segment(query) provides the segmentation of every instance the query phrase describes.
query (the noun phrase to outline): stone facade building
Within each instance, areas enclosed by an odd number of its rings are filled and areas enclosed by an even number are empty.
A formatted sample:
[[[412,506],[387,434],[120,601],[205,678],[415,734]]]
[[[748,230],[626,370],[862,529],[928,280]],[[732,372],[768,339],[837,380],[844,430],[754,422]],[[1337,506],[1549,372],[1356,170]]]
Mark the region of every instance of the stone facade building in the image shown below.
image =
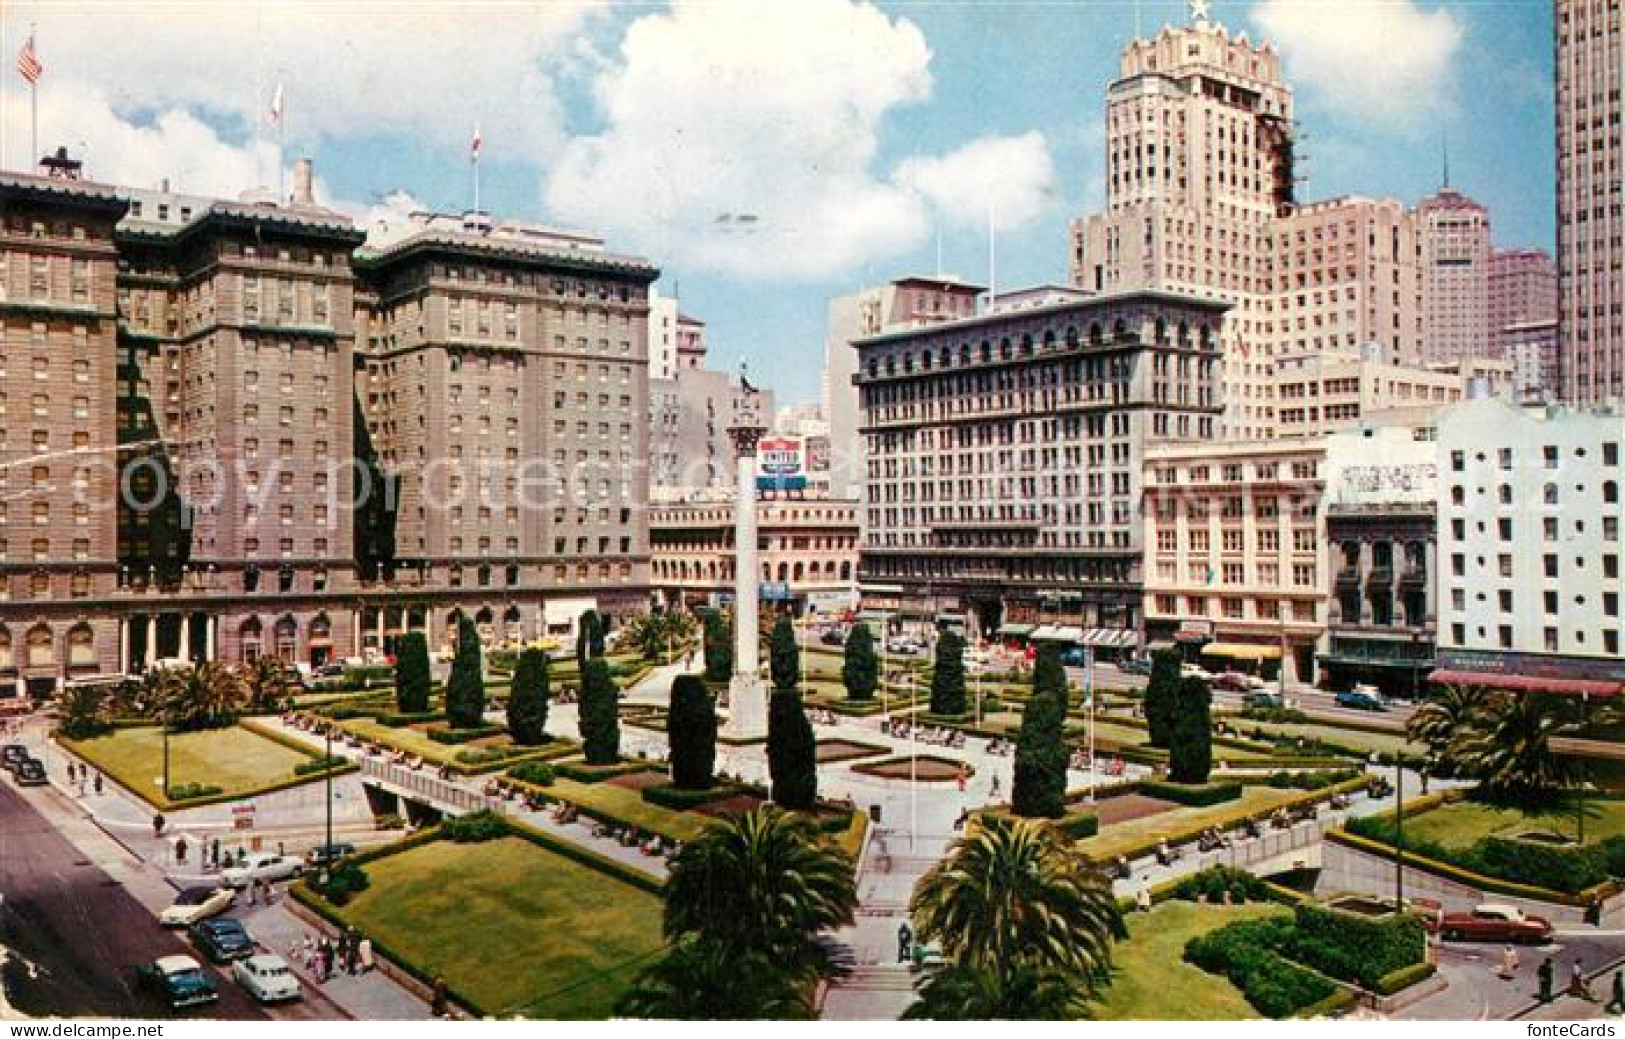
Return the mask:
[[[1494,356],[1493,330],[1489,323],[1489,281],[1491,249],[1490,217],[1485,207],[1447,185],[1420,202],[1414,211],[1419,239],[1423,329],[1423,362],[1430,364],[1453,363],[1472,358]]]

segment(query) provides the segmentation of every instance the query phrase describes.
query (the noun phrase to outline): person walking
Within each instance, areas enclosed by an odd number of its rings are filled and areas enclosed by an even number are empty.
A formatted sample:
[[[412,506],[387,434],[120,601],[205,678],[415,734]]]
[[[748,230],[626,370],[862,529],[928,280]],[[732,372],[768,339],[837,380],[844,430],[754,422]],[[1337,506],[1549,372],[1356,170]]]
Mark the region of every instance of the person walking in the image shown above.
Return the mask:
[[[178,836],[175,842],[174,849],[175,861],[178,866],[184,865],[186,861],[187,845],[184,836]]]
[[[909,962],[914,936],[910,923],[906,920],[899,924],[897,935],[897,962],[902,963]]]
[[[1582,960],[1577,958],[1572,965],[1570,982],[1568,992],[1570,996],[1594,1003],[1595,997],[1591,991],[1588,981],[1586,977]]]
[[[1605,1013],[1617,1015],[1625,1015],[1625,969],[1620,969],[1615,972],[1612,980],[1610,1001],[1605,1008]]]
[[[1136,907],[1141,912],[1149,913],[1154,905],[1148,881],[1143,878],[1136,893]]]
[[[93,786],[95,794],[99,796],[103,794],[104,788],[103,774],[99,770],[95,772],[93,779]]]
[[[958,767],[957,776],[957,786],[958,792],[963,793],[966,791],[967,781],[967,770],[965,765],[962,761]]]
[[[372,943],[370,937],[363,936],[358,943],[358,956],[361,972],[366,973],[374,969],[375,963]]]
[[[447,984],[443,975],[437,975],[433,981],[430,1007],[432,1016],[436,1018],[443,1018],[449,1015]]]
[[[1517,952],[1512,944],[1508,943],[1504,945],[1500,960],[1500,964],[1497,975],[1504,980],[1513,980],[1520,965],[1520,959]]]
[[[165,817],[160,813],[153,815],[152,823],[153,833],[155,838],[161,837],[166,824]]]
[[[1536,971],[1539,984],[1539,1001],[1544,1004],[1551,1002],[1554,996],[1555,966],[1553,957],[1547,956]]]

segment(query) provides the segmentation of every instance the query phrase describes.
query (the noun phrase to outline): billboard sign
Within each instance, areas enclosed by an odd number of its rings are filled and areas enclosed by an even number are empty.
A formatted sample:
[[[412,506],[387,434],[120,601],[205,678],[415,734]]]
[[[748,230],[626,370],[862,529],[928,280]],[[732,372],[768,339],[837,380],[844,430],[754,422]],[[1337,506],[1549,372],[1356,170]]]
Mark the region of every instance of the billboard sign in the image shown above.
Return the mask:
[[[762,438],[758,446],[758,468],[757,487],[759,491],[804,491],[807,485],[804,437],[775,435]]]

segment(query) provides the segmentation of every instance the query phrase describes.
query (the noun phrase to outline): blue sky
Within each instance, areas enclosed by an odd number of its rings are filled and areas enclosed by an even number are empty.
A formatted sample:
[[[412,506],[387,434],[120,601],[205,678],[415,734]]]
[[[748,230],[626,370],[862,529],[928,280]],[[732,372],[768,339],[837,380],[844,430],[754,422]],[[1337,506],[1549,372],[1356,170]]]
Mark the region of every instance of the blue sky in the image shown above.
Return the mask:
[[[315,157],[323,198],[371,223],[417,204],[457,211],[471,202],[467,139],[476,120],[484,137],[483,202],[493,212],[602,231],[616,248],[649,256],[667,271],[662,286],[708,323],[715,363],[731,367],[741,355],[787,401],[816,398],[827,298],[895,275],[935,269],[939,233],[946,270],[978,281],[987,277],[987,210],[997,213],[1000,285],[1063,279],[1068,218],[1099,205],[1102,95],[1130,35],[1188,17],[1184,2],[955,2],[855,4],[842,0],[608,5],[251,2],[192,6],[148,0],[87,5],[67,1],[6,4],[0,23],[7,63],[33,22],[47,71],[41,86],[41,142],[85,153],[97,178],[229,195],[274,179],[278,150],[264,111],[276,82],[285,84],[285,162],[302,153]],[[1306,196],[1394,195],[1412,202],[1439,185],[1443,141],[1448,135],[1452,183],[1490,206],[1500,246],[1552,243],[1551,3],[1431,3],[1420,0],[1214,0],[1212,19],[1282,50],[1308,152]],[[16,168],[26,152],[27,94],[9,66],[0,100],[0,157]]]

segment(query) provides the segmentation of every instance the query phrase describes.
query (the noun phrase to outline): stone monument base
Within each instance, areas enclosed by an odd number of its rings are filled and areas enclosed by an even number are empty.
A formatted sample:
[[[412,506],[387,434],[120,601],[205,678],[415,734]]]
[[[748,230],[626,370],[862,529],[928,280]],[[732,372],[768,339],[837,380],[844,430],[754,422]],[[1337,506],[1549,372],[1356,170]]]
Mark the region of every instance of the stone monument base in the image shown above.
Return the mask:
[[[731,677],[728,694],[728,715],[721,729],[721,735],[734,739],[753,739],[766,736],[768,727],[766,685],[759,676],[736,673]]]

